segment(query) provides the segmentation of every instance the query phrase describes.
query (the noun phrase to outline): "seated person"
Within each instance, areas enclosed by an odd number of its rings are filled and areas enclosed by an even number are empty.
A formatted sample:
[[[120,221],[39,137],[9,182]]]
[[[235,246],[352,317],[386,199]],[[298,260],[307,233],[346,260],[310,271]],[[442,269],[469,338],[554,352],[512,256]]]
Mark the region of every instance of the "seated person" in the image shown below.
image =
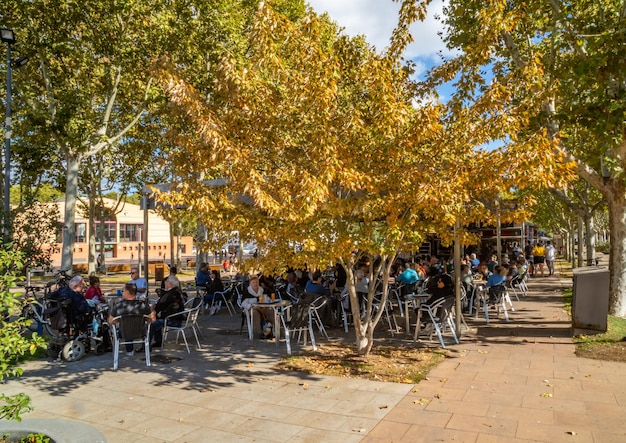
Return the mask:
[[[298,283],[298,279],[296,275],[295,271],[289,271],[286,277],[287,283],[287,292],[294,303],[298,302],[304,293],[303,289]]]
[[[211,276],[208,270],[208,266],[206,262],[202,262],[197,272],[195,280],[196,286],[207,286],[207,285],[211,280]]]
[[[165,291],[155,305],[155,313],[156,319],[151,326],[150,335],[151,344],[154,341],[153,347],[161,347],[162,343],[162,335],[165,318],[177,313],[181,312],[185,309],[180,283],[177,277],[173,276],[169,276],[166,280],[165,287]],[[176,316],[168,319],[168,325],[177,326],[181,326],[183,320],[183,316]]]
[[[100,285],[100,278],[94,275],[90,275],[89,278],[89,283],[90,285],[86,292],[84,298],[96,304],[107,303],[102,293]]]
[[[491,255],[491,257],[487,265],[488,270],[493,273],[494,271],[495,266],[496,266],[499,264],[496,255]]]
[[[205,304],[212,304],[215,297],[215,293],[224,291],[224,287],[221,278],[220,272],[216,270],[211,270],[211,278],[210,282],[206,284],[207,292],[203,300]],[[214,312],[212,309],[211,316]],[[223,302],[223,296],[221,300]]]
[[[477,269],[480,264],[480,260],[477,257],[475,253],[470,254],[470,258],[469,262],[472,269]]]
[[[312,274],[312,279],[307,282],[305,288],[305,293],[310,294],[330,296],[331,292],[329,288],[325,287],[322,282],[322,275],[321,271],[317,270]]]
[[[177,274],[177,267],[175,266],[171,266],[169,269],[169,276],[176,276]],[[161,289],[165,290],[165,283],[167,279],[166,278],[161,281]]]
[[[488,269],[487,265],[485,264],[481,264],[478,269],[478,271],[476,274],[477,279],[486,281],[491,277],[492,273]]]
[[[136,287],[134,284],[126,283],[122,292],[122,299],[112,306],[108,320],[109,324],[114,324],[118,322],[117,317],[128,315],[145,315],[149,317],[147,321],[151,322],[155,320],[155,316],[150,307],[145,301],[136,300]],[[132,344],[125,344],[127,355],[134,355],[134,350]]]
[[[448,274],[443,274],[431,276],[428,283],[426,291],[432,295],[428,300],[428,304],[436,301],[439,299],[454,296],[454,283],[451,276]]]
[[[396,277],[396,282],[397,282],[403,285],[402,290],[402,295],[410,294],[414,292],[415,288],[415,283],[419,282],[419,274],[414,268],[409,265],[407,267],[401,274]]]
[[[147,295],[147,288],[148,290],[147,280],[144,278],[140,278],[138,268],[132,267],[130,273],[132,279],[128,282],[135,285],[137,289],[136,295],[137,299],[144,299]]]
[[[495,286],[504,283],[507,279],[508,270],[507,267],[498,265],[494,269],[495,272],[491,275],[487,281],[486,286],[489,287]]]
[[[87,328],[87,315],[95,311],[90,307],[87,301],[83,295],[85,284],[83,278],[80,276],[75,276],[70,279],[68,286],[61,289],[58,296],[58,300],[71,300],[68,313],[70,323],[75,325],[80,331],[85,331]]]
[[[473,288],[472,284],[473,278],[473,277],[470,270],[468,265],[466,264],[462,264],[461,267],[461,283],[465,289],[467,294],[470,294]]]
[[[250,277],[248,288],[241,305],[247,315],[251,315],[250,310],[254,308],[259,315],[255,317],[255,322],[252,326],[254,333],[263,338],[271,338],[271,334],[265,334],[263,331],[263,325],[266,321],[270,323],[273,331],[274,316],[272,308],[265,308],[253,305],[260,302],[264,293],[264,289],[260,286],[259,277],[255,275]]]

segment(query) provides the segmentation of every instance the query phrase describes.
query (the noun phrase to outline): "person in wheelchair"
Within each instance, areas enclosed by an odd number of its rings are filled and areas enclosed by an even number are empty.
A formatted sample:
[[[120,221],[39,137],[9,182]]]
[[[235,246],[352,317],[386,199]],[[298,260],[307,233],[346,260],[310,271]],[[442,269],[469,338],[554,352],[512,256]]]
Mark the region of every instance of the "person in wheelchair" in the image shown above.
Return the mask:
[[[58,301],[62,303],[66,300],[69,301],[67,313],[69,324],[79,331],[85,332],[90,324],[96,311],[97,310],[89,305],[83,294],[85,287],[85,283],[83,277],[79,276],[75,276],[70,279],[67,286],[62,288],[58,295]]]

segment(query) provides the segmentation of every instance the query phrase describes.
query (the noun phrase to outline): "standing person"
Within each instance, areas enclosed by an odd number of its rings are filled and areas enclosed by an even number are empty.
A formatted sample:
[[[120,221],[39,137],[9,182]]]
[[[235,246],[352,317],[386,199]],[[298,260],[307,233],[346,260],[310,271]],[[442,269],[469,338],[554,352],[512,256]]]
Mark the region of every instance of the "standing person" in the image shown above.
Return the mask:
[[[131,279],[128,283],[135,285],[137,289],[136,292],[136,296],[138,300],[146,299],[147,295],[148,285],[146,279],[139,276],[139,272],[137,267],[132,267],[130,273]]]
[[[534,268],[535,266],[540,273],[543,278],[544,275],[544,265],[545,261],[546,249],[543,245],[543,242],[540,241],[532,251]]]
[[[548,241],[545,250],[546,250],[545,255],[546,264],[548,269],[549,273],[550,276],[554,275],[554,267],[556,256],[556,249],[553,245],[551,241]]]
[[[126,283],[122,293],[122,299],[112,307],[108,320],[109,324],[114,324],[119,321],[114,317],[129,315],[145,315],[149,317],[148,321],[151,322],[155,320],[155,314],[151,310],[150,306],[146,303],[136,299],[136,293],[137,289],[135,285],[130,283]],[[126,352],[128,356],[134,355],[134,351],[133,344],[126,344]]]

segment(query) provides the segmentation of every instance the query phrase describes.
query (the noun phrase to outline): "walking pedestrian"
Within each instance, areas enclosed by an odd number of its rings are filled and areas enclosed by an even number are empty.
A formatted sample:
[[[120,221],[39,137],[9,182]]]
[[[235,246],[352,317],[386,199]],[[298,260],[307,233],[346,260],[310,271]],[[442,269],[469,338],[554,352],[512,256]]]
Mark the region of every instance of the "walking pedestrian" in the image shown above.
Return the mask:
[[[546,264],[549,272],[549,276],[555,275],[554,274],[554,268],[556,256],[556,249],[553,245],[551,241],[548,241],[544,251],[546,251],[545,256]]]

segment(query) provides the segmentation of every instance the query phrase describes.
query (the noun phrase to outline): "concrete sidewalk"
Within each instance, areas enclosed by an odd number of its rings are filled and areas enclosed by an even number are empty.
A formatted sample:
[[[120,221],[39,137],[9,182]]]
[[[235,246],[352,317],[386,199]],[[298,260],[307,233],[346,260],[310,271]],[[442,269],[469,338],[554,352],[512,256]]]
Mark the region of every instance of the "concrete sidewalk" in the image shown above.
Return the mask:
[[[576,358],[570,336],[570,320],[562,308],[559,278],[531,279],[529,296],[515,303],[510,324],[495,318],[486,326],[483,316],[469,322],[473,332],[465,332],[460,345],[450,347],[453,355],[430,373],[429,378],[416,386],[282,372],[272,369],[286,346],[262,341],[249,342],[239,331],[239,318],[223,314],[201,317],[204,347],[187,354],[182,346],[171,344],[163,351],[157,351],[152,366],[147,368],[139,355],[121,358],[119,371],[112,371],[112,354],[90,355],[76,363],[41,361],[26,363],[24,376],[3,385],[3,394],[25,392],[31,396],[36,410],[26,418],[63,418],[91,425],[104,434],[109,442],[361,442],[417,442],[448,441],[487,442],[535,441],[626,442],[626,364]]]

